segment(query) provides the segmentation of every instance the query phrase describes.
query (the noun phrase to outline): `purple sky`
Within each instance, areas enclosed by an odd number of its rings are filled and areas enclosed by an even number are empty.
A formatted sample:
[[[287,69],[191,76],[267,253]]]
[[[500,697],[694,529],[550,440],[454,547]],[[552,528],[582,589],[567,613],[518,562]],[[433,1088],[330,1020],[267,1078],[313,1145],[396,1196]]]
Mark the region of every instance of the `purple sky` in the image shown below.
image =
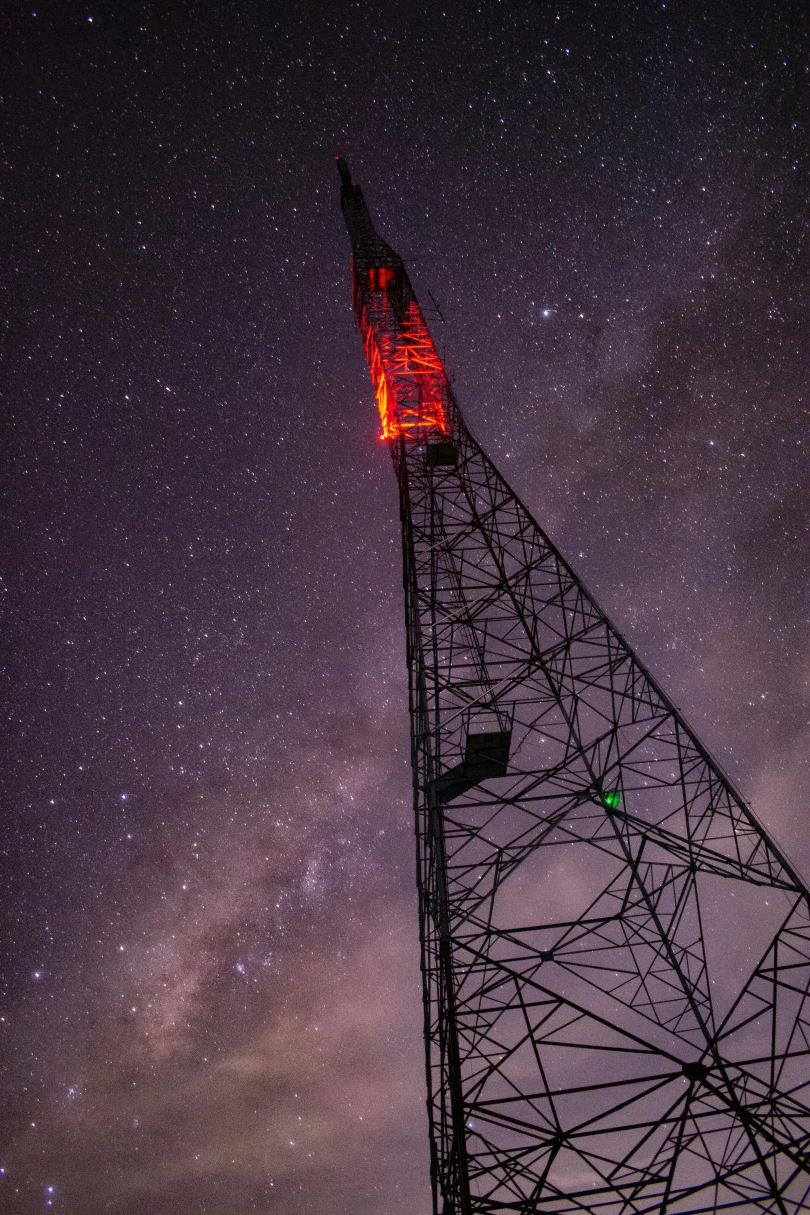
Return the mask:
[[[429,317],[470,427],[805,875],[810,873],[806,752],[807,604],[807,33],[785,8],[647,3],[304,3],[293,5],[12,5],[5,18],[11,256],[5,394],[6,881],[11,920],[5,972],[8,1075],[3,1167],[12,1215],[40,1212],[427,1215],[429,1195],[397,493],[350,304],[350,266],[333,156],[346,156],[384,235],[405,258],[421,300],[437,299],[445,322]]]

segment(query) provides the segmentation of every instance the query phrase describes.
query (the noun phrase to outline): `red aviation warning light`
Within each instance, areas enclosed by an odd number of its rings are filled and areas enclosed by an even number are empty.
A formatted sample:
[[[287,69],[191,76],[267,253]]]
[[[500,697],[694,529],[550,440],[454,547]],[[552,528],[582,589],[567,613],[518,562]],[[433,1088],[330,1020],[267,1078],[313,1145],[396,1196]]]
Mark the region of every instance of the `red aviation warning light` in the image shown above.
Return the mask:
[[[352,243],[353,257],[353,300],[380,414],[383,440],[405,437],[422,443],[451,437],[452,397],[448,379],[401,259],[375,232],[360,188],[353,184],[346,163],[337,159],[342,181],[341,202]]]

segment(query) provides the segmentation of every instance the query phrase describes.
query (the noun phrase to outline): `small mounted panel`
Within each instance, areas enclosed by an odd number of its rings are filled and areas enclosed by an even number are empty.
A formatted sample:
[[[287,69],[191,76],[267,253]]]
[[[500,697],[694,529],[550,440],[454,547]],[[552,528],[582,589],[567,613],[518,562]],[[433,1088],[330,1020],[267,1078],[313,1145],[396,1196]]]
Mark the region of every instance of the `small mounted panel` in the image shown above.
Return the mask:
[[[425,461],[427,468],[446,467],[456,467],[458,463],[458,450],[454,443],[444,440],[428,442],[426,449]]]
[[[439,802],[445,804],[485,780],[506,775],[511,745],[511,729],[471,733],[467,735],[464,760],[432,781],[432,787]]]

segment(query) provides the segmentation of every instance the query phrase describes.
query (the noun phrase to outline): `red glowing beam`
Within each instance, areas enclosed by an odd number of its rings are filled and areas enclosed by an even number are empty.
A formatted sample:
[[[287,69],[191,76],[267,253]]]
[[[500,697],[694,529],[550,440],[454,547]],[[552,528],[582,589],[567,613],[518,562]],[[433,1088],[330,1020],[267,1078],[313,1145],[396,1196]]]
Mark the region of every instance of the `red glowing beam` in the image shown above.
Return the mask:
[[[431,433],[449,434],[446,406],[448,388],[445,371],[417,302],[413,299],[398,310],[388,296],[395,283],[395,271],[386,267],[372,267],[368,272],[368,291],[361,310],[360,324],[365,350],[382,424],[382,438],[386,440],[405,435],[424,441]]]

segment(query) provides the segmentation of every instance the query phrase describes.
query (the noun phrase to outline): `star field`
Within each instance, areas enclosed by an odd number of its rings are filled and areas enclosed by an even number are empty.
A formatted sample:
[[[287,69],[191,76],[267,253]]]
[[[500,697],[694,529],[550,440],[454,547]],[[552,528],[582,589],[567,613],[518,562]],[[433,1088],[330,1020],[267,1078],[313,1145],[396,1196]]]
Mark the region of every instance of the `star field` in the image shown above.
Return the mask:
[[[6,1107],[1,1179],[9,1212],[243,1215],[246,1211],[403,1215],[430,1209],[398,504],[350,302],[350,263],[333,157],[345,155],[384,235],[404,257],[470,427],[805,875],[810,874],[806,713],[808,35],[792,6],[472,2],[369,5],[305,1],[297,5],[13,5],[6,13],[8,260],[5,397],[5,599]]]

